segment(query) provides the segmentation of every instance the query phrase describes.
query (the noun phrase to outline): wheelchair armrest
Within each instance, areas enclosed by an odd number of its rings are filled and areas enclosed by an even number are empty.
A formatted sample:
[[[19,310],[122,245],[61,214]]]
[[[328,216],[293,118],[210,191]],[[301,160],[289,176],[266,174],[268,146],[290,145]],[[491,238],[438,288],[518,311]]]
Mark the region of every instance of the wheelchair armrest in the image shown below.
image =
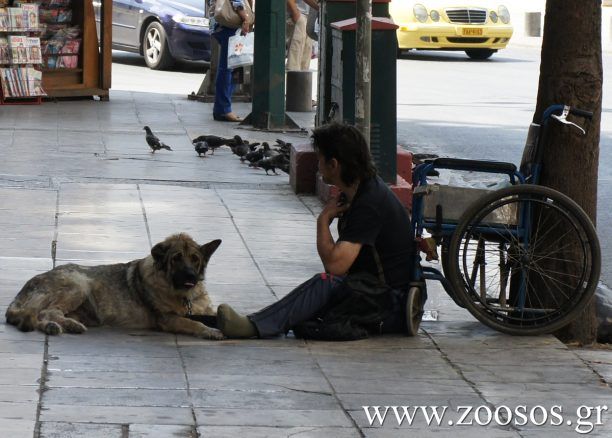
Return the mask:
[[[495,173],[503,173],[512,175],[516,173],[517,171],[516,165],[512,163],[491,161],[479,160],[473,160],[449,158],[439,158],[432,161],[434,168],[441,168],[468,171],[473,171]]]

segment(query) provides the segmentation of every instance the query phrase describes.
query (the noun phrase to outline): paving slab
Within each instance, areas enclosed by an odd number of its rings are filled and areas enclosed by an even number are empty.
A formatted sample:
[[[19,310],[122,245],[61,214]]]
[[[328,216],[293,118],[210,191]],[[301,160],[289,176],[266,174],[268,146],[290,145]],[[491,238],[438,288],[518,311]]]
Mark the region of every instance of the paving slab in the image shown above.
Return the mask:
[[[351,421],[343,410],[319,410],[295,409],[291,410],[262,408],[261,406],[254,406],[250,409],[195,409],[198,426],[248,426],[260,427],[264,426],[279,427],[336,427],[349,428],[353,426]]]
[[[193,425],[193,409],[186,407],[142,407],[120,406],[100,406],[78,405],[42,403],[42,407],[39,418],[41,422],[51,421],[56,422],[79,423],[122,424],[138,423],[143,424],[186,425]]]
[[[79,438],[83,437],[94,438],[123,438],[123,429],[122,425],[116,424],[92,423],[78,423],[60,422],[47,421],[41,422],[40,433],[40,437],[47,438]]]

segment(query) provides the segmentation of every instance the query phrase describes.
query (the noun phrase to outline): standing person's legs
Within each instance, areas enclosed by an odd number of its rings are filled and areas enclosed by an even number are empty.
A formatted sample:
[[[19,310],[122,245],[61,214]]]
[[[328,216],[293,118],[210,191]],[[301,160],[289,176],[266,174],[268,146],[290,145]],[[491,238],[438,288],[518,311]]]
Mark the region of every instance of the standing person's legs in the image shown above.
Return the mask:
[[[235,34],[236,29],[222,28],[217,32],[212,34],[217,40],[220,46],[215,89],[215,100],[213,110],[213,116],[216,118],[232,112],[231,99],[234,87],[232,80],[232,70],[227,68],[228,46],[229,37]]]
[[[328,274],[318,274],[296,288],[282,299],[257,312],[245,317],[236,313],[226,304],[219,305],[218,314],[219,327],[224,334],[229,337],[267,337],[285,333],[296,325],[313,317],[332,299],[340,298],[345,291],[342,279]]]
[[[301,66],[301,70],[305,71],[310,69],[310,64],[312,57],[312,47],[313,41],[310,37],[306,36],[305,38],[303,51],[302,54]]]
[[[303,55],[307,38],[306,29],[306,25],[307,21],[305,16],[301,14],[299,19],[295,24],[288,52],[286,70],[290,71],[297,70],[302,70]]]

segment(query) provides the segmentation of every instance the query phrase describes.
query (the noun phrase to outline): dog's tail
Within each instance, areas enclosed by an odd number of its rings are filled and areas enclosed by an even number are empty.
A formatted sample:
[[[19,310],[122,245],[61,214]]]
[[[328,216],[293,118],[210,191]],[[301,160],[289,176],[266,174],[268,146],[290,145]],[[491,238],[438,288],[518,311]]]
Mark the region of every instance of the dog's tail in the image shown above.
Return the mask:
[[[21,331],[25,332],[34,331],[36,324],[36,315],[33,315],[19,308],[17,304],[14,301],[8,308],[6,312],[6,319],[7,323],[14,325]]]

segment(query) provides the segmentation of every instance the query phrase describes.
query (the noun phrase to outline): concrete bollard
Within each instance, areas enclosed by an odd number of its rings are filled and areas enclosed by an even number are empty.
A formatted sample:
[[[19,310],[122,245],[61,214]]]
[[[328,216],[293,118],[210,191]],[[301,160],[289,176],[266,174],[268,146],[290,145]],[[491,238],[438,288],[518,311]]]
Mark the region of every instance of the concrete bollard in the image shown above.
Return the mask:
[[[525,12],[525,35],[531,37],[541,37],[541,12]]]
[[[308,112],[312,111],[312,72],[308,70],[302,71],[286,71],[286,111],[295,112]]]

